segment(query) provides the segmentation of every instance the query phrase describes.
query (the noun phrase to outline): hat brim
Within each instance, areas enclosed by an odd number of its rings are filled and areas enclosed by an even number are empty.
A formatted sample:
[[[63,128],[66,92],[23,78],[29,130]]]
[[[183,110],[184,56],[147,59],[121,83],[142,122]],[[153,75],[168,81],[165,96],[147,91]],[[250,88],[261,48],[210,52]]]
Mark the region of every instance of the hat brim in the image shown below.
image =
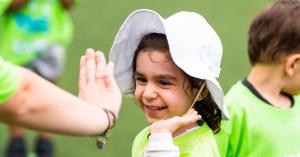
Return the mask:
[[[196,73],[192,70],[182,67],[188,65],[184,63],[179,59],[171,53],[179,53],[172,48],[179,45],[177,43],[182,41],[177,41],[172,39],[173,34],[166,29],[168,22],[162,17],[157,13],[151,10],[143,9],[132,12],[127,18],[121,27],[117,34],[114,42],[110,52],[110,60],[114,62],[115,66],[114,74],[117,82],[123,94],[134,92],[134,84],[132,67],[132,63],[135,51],[142,37],[147,34],[152,33],[161,33],[166,34],[171,54],[175,64],[188,74],[194,77],[201,79],[206,80],[209,90],[214,100],[219,107],[222,111],[225,118],[229,118],[229,114],[223,104],[223,92],[217,80],[212,75],[208,75],[209,73],[209,69],[205,70],[207,68],[199,61],[197,67],[201,67],[201,72],[197,71]],[[191,50],[185,50],[188,51],[193,51]]]
[[[114,72],[116,80],[118,84],[121,89],[122,93],[133,93],[133,89],[132,66],[132,62],[135,51],[139,42],[144,35],[151,33],[161,33],[165,34],[163,23],[163,19],[160,15],[153,11],[145,9],[141,9],[143,10],[138,10],[130,14],[121,27],[117,34],[114,42],[110,52],[110,60],[114,61],[115,66],[115,70]]]

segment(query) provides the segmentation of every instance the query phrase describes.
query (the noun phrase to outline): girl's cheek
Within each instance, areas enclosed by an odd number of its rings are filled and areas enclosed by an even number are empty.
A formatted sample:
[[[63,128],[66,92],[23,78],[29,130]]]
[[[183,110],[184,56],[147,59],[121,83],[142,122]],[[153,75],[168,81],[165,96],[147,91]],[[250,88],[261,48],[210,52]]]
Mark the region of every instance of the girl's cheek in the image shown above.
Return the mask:
[[[139,88],[136,88],[134,92],[134,97],[137,102],[139,102],[140,98],[141,100],[141,94],[142,96],[141,91]]]

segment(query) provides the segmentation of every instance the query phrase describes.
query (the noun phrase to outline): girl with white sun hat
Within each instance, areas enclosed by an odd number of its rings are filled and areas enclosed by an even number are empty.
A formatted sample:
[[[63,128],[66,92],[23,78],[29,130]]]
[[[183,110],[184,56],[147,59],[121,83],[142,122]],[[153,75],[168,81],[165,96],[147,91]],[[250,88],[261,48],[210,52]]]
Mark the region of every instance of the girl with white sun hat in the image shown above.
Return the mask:
[[[134,94],[136,101],[145,115],[147,120],[152,126],[146,128],[139,133],[134,141],[132,152],[132,157],[149,156],[178,156],[186,155],[190,157],[199,156],[220,156],[214,139],[213,134],[220,131],[221,118],[229,118],[228,113],[223,103],[223,92],[216,78],[219,76],[222,53],[222,44],[217,34],[202,16],[196,13],[190,12],[179,12],[165,19],[154,11],[146,9],[141,9],[130,14],[121,27],[116,37],[110,52],[110,58],[115,64],[115,76],[122,93],[130,93]]]

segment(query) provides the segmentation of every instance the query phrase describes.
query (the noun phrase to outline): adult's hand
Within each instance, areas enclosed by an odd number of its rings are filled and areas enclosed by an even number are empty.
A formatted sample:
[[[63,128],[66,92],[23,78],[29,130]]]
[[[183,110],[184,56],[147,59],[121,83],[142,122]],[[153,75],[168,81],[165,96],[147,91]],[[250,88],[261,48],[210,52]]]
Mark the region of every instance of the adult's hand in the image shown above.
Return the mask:
[[[99,51],[96,52],[92,49],[87,49],[85,55],[81,57],[80,64],[79,88],[79,98],[91,104],[97,105],[113,112],[118,115],[121,105],[122,97],[121,92],[114,78],[113,73],[113,63],[111,62],[107,64],[103,53]]]

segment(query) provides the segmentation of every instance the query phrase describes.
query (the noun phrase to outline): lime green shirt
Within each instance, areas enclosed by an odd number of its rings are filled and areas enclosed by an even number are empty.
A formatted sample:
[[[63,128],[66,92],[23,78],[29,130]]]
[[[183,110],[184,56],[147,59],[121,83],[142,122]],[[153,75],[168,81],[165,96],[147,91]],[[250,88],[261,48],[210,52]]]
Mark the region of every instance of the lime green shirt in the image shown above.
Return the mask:
[[[221,156],[225,157],[293,157],[300,157],[300,96],[294,96],[294,106],[289,109],[281,109],[274,107],[258,98],[244,85],[240,81],[231,88],[225,97],[225,103],[228,107],[231,117],[231,121],[222,122],[222,128],[221,133],[215,135]]]
[[[180,157],[219,157],[219,152],[214,138],[213,133],[209,127],[205,124],[199,128],[181,136],[177,137],[173,140],[174,144],[179,147],[180,155]],[[147,127],[138,134],[135,139],[133,144],[132,151],[132,157],[143,157],[143,154],[146,147],[149,143],[148,138],[149,132],[150,134],[149,127]]]
[[[20,79],[20,77],[16,68],[11,64],[7,62],[5,62],[0,56],[0,106],[6,101],[14,94],[17,89],[19,85]]]
[[[9,6],[12,0],[0,0],[0,16],[2,16],[5,12]]]
[[[29,63],[39,55],[39,53],[43,52],[52,45],[56,44],[67,46],[70,42],[72,38],[73,31],[73,27],[71,19],[69,15],[68,10],[65,10],[61,4],[60,0],[29,0],[23,8],[17,11],[11,13],[5,12],[5,11],[11,2],[11,0],[0,0],[0,4],[1,26],[2,29],[0,33],[1,34],[0,41],[0,54],[3,58],[12,62],[19,65],[23,65]]]

